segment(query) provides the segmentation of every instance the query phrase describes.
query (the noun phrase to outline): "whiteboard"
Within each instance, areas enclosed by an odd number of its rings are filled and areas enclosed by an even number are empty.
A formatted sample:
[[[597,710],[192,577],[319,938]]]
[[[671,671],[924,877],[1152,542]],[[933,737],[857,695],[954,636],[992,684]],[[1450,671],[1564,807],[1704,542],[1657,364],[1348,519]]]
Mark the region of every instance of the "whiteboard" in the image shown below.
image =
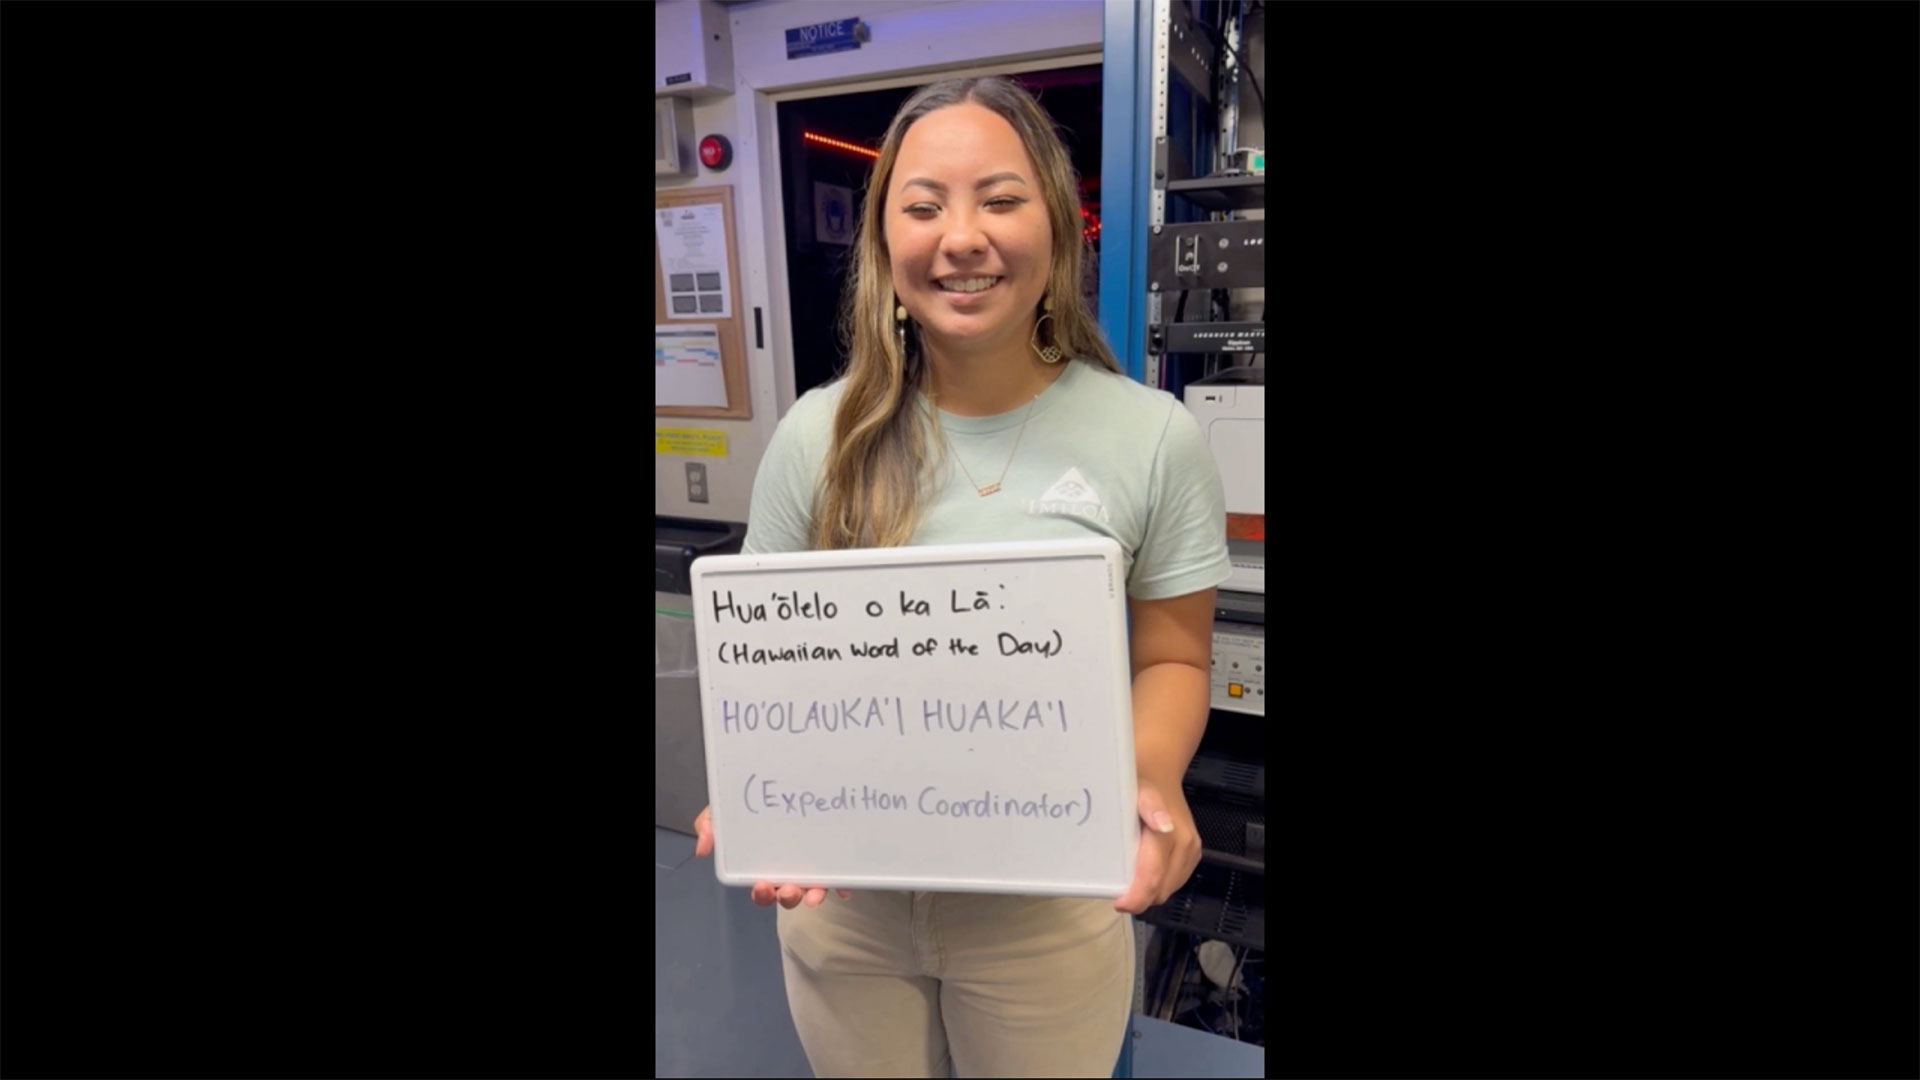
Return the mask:
[[[847,888],[1119,897],[1131,883],[1139,833],[1122,551],[1110,538],[1079,539],[700,558],[690,567],[717,878],[730,886],[766,881]]]

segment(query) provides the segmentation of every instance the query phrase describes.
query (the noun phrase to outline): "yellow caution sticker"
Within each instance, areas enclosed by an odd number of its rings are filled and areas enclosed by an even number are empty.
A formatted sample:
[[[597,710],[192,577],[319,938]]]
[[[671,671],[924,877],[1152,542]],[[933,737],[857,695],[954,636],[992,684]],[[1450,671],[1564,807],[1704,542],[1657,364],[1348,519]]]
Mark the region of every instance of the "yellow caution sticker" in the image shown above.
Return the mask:
[[[726,433],[718,430],[686,428],[656,428],[656,455],[727,457]]]

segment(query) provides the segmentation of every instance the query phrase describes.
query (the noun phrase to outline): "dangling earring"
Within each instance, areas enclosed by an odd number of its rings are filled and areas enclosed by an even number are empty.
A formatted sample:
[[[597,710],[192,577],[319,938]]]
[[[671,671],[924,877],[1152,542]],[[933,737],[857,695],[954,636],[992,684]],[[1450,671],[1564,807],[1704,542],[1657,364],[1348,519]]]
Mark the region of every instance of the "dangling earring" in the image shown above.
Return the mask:
[[[1057,364],[1064,355],[1062,350],[1053,345],[1041,346],[1038,341],[1040,325],[1051,318],[1052,301],[1048,297],[1044,302],[1044,309],[1046,313],[1037,321],[1030,343],[1043,362],[1050,364]]]
[[[908,315],[904,306],[897,304],[894,315],[895,321],[895,336],[897,351],[903,363],[906,358],[906,327]]]

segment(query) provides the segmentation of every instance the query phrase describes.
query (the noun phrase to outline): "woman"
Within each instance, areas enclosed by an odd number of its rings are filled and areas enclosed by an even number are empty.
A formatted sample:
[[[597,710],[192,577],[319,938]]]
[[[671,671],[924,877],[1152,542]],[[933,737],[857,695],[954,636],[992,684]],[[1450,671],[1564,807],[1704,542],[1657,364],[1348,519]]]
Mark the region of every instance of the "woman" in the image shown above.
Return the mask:
[[[756,883],[755,903],[779,902],[778,925],[790,1011],[817,1076],[960,1077],[1111,1075],[1133,994],[1132,914],[1164,901],[1192,875],[1201,846],[1180,784],[1207,720],[1214,589],[1229,576],[1222,486],[1195,421],[1169,396],[1124,377],[1080,296],[1084,250],[1070,159],[1037,102],[1009,80],[990,78],[944,82],[915,92],[892,122],[875,164],[857,234],[841,326],[849,357],[843,377],[802,397],[775,431],[755,482],[745,553],[1107,535],[1127,552],[1132,688],[1142,832],[1135,881],[1117,900],[834,890],[812,885]],[[714,848],[709,813],[696,820],[699,856]]]

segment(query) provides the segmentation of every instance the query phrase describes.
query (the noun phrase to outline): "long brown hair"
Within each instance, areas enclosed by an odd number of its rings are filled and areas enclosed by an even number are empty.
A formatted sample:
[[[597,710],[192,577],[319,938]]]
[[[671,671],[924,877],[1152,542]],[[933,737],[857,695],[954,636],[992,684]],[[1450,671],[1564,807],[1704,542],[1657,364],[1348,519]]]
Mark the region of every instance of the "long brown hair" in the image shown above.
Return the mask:
[[[995,112],[1013,127],[1034,164],[1051,228],[1053,255],[1046,294],[1053,304],[1042,334],[1070,358],[1091,362],[1117,373],[1121,371],[1081,293],[1084,261],[1092,253],[1080,230],[1076,174],[1051,120],[1024,88],[1001,76],[945,81],[921,89],[906,100],[890,125],[873,167],[850,252],[850,269],[840,314],[840,336],[846,351],[845,386],[834,417],[822,482],[814,503],[813,547],[817,549],[901,546],[913,535],[930,463],[928,439],[914,397],[927,377],[928,363],[911,330],[905,356],[896,344],[890,263],[882,225],[888,186],[903,137],[912,124],[937,109],[972,102]]]

